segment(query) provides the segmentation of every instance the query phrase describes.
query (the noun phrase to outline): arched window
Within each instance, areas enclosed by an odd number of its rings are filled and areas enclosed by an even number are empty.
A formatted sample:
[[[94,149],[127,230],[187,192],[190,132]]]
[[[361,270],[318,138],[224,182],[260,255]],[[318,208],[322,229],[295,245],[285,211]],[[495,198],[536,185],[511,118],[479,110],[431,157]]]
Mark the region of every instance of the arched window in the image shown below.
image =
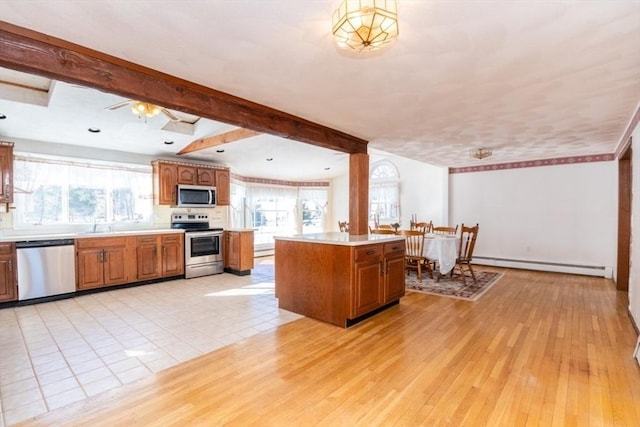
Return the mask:
[[[369,217],[375,221],[389,223],[395,223],[399,221],[399,175],[395,166],[388,161],[380,161],[372,165],[370,173],[369,190]]]

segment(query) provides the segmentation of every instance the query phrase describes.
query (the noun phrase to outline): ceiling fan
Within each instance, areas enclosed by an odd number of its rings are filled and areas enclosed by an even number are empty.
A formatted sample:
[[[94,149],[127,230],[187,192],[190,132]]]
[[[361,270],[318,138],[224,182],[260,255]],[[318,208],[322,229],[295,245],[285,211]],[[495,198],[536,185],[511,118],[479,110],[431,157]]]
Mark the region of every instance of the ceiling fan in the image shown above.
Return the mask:
[[[130,99],[131,100],[124,101],[105,108],[109,110],[115,110],[130,105],[132,113],[137,115],[140,117],[152,117],[156,116],[160,113],[164,114],[167,118],[173,122],[181,122],[184,120],[179,117],[168,109],[147,102]]]

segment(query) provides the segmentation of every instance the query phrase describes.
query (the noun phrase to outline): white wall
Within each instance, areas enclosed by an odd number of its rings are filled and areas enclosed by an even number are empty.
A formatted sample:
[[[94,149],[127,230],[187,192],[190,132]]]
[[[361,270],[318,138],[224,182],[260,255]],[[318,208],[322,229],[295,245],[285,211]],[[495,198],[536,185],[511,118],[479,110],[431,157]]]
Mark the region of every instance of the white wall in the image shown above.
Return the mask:
[[[437,167],[406,158],[397,156],[376,150],[370,150],[370,166],[381,160],[389,161],[398,169],[400,181],[400,223],[402,228],[409,228],[412,213],[416,214],[419,221],[426,221],[432,220],[436,224],[446,223],[447,201],[448,172],[446,168]],[[334,178],[331,182],[331,196],[329,212],[331,216],[331,230],[338,231],[337,220],[349,220],[349,176],[347,174]]]
[[[632,133],[632,198],[631,251],[629,287],[629,310],[637,326],[640,327],[640,125],[638,125]]]
[[[450,218],[452,223],[480,224],[480,231],[474,256],[483,257],[600,267],[607,267],[609,272],[615,266],[617,225],[617,161],[577,164],[463,173],[450,175]]]

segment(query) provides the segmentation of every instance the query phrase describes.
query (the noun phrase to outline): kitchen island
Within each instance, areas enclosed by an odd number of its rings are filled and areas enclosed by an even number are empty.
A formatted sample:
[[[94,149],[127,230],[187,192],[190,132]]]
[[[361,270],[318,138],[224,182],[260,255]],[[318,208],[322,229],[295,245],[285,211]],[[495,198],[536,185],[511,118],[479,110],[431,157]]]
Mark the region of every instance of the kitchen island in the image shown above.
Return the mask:
[[[351,235],[339,232],[275,237],[275,292],[281,308],[342,327],[348,327],[399,302],[405,291],[404,255],[405,251],[404,237],[395,235]]]

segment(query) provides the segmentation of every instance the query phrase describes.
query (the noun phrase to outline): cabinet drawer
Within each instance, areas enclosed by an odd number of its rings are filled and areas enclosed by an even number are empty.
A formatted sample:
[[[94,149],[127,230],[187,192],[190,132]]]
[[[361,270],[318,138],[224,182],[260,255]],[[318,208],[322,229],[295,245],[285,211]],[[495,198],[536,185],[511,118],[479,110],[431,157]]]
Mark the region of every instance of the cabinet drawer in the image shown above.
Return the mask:
[[[388,254],[396,252],[400,252],[400,253],[404,254],[405,250],[405,242],[403,241],[394,241],[396,242],[388,243],[384,244],[384,251],[385,255]]]
[[[157,236],[155,235],[152,235],[148,236],[138,236],[136,239],[136,244],[138,245],[151,244],[156,244],[157,242]]]
[[[168,243],[180,243],[182,235],[180,234],[171,234],[167,235],[162,235],[162,242],[163,244]]]
[[[12,255],[15,249],[15,244],[13,243],[2,243],[4,244],[0,244],[0,255]]]
[[[126,237],[106,237],[104,238],[84,238],[76,239],[76,248],[81,249],[98,248],[111,247],[126,246]]]
[[[382,245],[377,245],[375,246],[369,246],[359,247],[355,249],[355,261],[361,261],[374,258],[379,257],[383,254],[383,250]]]

